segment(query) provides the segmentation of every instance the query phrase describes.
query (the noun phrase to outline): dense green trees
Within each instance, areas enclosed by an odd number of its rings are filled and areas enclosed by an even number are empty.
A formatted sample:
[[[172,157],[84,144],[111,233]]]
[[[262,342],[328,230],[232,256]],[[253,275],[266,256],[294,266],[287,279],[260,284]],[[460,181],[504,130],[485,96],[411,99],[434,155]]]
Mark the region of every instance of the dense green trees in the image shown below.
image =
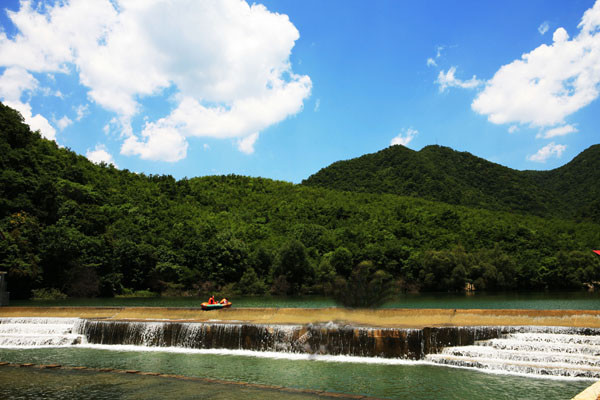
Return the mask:
[[[464,152],[459,152],[442,146],[428,146],[417,152],[398,145],[353,159],[337,162],[321,170],[304,181],[304,185],[341,190],[374,193],[391,193],[481,208],[545,216],[565,217],[598,221],[600,200],[600,169],[600,145],[591,146],[566,165],[550,171],[517,171],[488,161]]]
[[[389,298],[393,291],[393,287],[392,282],[393,278],[391,274],[382,269],[376,270],[372,261],[363,261],[354,267],[347,279],[341,276],[335,277],[333,292],[338,301],[347,306],[354,307],[363,307],[379,305]]]
[[[284,278],[289,286],[288,290],[289,294],[297,294],[301,292],[302,286],[312,280],[314,273],[313,268],[310,263],[304,245],[299,240],[293,240],[288,243],[284,244],[279,251],[276,265],[274,271],[274,276]]]
[[[169,176],[136,174],[106,165],[96,165],[27,129],[18,113],[0,104],[0,269],[8,272],[9,289],[14,297],[29,297],[31,292],[105,296],[147,290],[171,294],[228,291],[250,294],[273,293],[363,293],[366,298],[385,295],[388,290],[463,290],[467,282],[482,290],[582,288],[582,284],[600,280],[600,259],[588,250],[600,244],[600,226],[595,219],[584,222],[470,208],[397,195],[339,191],[256,178],[229,175],[176,180]],[[454,194],[449,186],[448,201],[464,192]],[[586,212],[593,213],[593,201]]]

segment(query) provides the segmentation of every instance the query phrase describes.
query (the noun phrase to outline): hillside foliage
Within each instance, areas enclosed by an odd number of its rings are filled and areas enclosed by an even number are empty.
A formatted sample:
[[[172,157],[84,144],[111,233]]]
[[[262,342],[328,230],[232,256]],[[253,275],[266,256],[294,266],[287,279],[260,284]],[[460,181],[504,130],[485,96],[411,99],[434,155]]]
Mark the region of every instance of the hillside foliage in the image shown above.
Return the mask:
[[[591,146],[566,165],[550,171],[520,171],[511,169],[464,152],[459,152],[442,146],[428,146],[419,151],[414,151],[400,145],[395,145],[373,154],[369,154],[350,160],[336,162],[304,180],[303,185],[314,187],[322,187],[339,190],[373,193],[388,193],[445,202],[451,204],[541,216],[596,221],[600,219],[600,145]]]
[[[348,297],[373,296],[393,290],[461,291],[470,282],[479,290],[549,289],[580,289],[584,283],[600,280],[600,259],[589,250],[600,243],[600,225],[594,222],[527,215],[461,206],[393,194],[352,192],[232,175],[175,180],[172,176],[137,174],[105,164],[98,165],[31,132],[17,112],[0,104],[0,270],[7,271],[11,297],[29,297],[33,293],[64,293],[70,296],[110,296],[144,290],[169,294],[221,292],[252,294],[274,293],[279,294],[316,293]],[[449,194],[445,201],[475,195],[458,191],[456,182],[432,181],[431,186]],[[542,207],[551,207],[544,194],[530,194]],[[569,180],[570,170],[551,172]],[[349,299],[349,305],[361,305],[361,299]],[[524,173],[520,179],[527,183],[533,179]],[[434,168],[432,160],[422,171]]]

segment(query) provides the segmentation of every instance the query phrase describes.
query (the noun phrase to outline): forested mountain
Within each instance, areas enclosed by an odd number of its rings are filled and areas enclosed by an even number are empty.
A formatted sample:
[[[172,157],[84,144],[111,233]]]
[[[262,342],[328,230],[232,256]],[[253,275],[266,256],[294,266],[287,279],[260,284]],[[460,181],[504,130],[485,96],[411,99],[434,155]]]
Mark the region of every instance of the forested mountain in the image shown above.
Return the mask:
[[[544,216],[596,220],[600,220],[600,145],[591,146],[566,165],[550,171],[518,171],[488,161],[466,152],[459,152],[442,146],[428,146],[419,151],[414,151],[400,145],[395,145],[375,153],[349,160],[336,162],[304,180],[302,185],[340,190],[374,193],[388,193],[422,198],[460,205]]]
[[[177,180],[170,176],[136,174],[104,164],[97,165],[28,129],[18,112],[0,104],[0,270],[7,271],[11,297],[26,297],[43,289],[75,296],[110,296],[144,289],[165,294],[194,293],[218,290],[243,293],[330,293],[363,284],[373,289],[392,283],[398,290],[462,290],[470,282],[479,290],[565,288],[581,288],[584,283],[600,280],[600,259],[589,250],[600,243],[600,224],[464,207],[398,195],[346,192],[257,178],[229,175]],[[468,159],[481,164],[480,172],[511,176],[511,170],[489,165],[477,158]],[[435,170],[436,162],[419,156],[415,160],[424,166],[411,172],[425,176]],[[453,181],[434,180],[431,186],[460,197]],[[462,157],[446,149],[431,149],[439,157]],[[399,146],[390,151],[407,154],[407,159],[416,155]],[[548,204],[540,193],[532,197],[543,206]],[[571,172],[558,169],[552,172],[568,178]],[[533,178],[521,173],[518,178],[529,184]],[[579,168],[589,168],[587,158],[581,160]],[[561,189],[549,186],[548,193]]]

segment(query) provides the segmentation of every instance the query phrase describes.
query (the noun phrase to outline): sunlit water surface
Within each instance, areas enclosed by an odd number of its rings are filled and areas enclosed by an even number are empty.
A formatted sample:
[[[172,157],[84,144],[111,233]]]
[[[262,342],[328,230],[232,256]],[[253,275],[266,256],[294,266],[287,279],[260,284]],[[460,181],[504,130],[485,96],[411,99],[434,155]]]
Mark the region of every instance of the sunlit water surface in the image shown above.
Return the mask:
[[[415,363],[400,365],[328,361],[276,359],[247,356],[149,351],[119,351],[90,348],[41,348],[37,349],[0,349],[0,360],[44,364],[58,363],[64,365],[104,368],[131,369],[206,378],[344,393],[386,398],[409,399],[526,399],[531,398],[560,399],[571,398],[591,384],[591,380],[557,379],[543,379],[510,375],[488,374],[473,370],[446,367]],[[127,392],[139,393],[146,383],[138,381],[138,377],[107,373],[94,386],[93,381],[81,385],[82,392],[92,391],[99,394],[95,397],[80,396],[82,398],[109,398],[114,391],[113,384],[117,385]],[[17,398],[10,393],[17,394],[25,386],[31,386],[28,376],[16,377],[6,373],[8,367],[0,367],[0,380],[0,398]],[[175,385],[185,390],[186,385],[194,386],[198,383],[182,381]],[[154,396],[152,383],[148,383],[148,396]],[[231,388],[231,397],[238,397],[236,386]],[[69,398],[62,394],[45,398]],[[227,388],[219,387],[218,393],[227,392]],[[240,394],[241,398],[253,398],[252,392],[247,396]],[[54,384],[48,384],[48,391],[53,392]]]

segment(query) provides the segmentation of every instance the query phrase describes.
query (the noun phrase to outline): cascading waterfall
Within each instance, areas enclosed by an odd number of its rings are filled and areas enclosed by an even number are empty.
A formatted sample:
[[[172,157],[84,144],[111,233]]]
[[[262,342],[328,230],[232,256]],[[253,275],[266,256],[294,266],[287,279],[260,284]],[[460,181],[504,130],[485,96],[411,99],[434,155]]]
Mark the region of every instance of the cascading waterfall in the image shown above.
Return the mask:
[[[180,347],[194,349],[222,349],[313,354],[344,355],[368,357],[396,357],[416,359],[421,358],[422,346],[422,331],[417,329],[381,329],[361,328],[331,324],[321,325],[270,325],[248,324],[142,322],[104,321],[90,321],[80,324],[80,331],[87,339],[89,343],[106,345],[117,344],[166,347]]]
[[[540,327],[525,327],[521,328],[505,328],[504,333],[497,338],[475,342],[473,345],[448,347],[444,348],[440,353],[427,355],[426,360],[440,364],[481,369],[493,372],[578,377],[583,378],[600,378],[600,330],[585,328]]]
[[[268,325],[237,323],[201,323],[89,320],[65,318],[0,318],[0,348],[17,348],[51,346],[99,346],[109,348],[114,345],[126,345],[152,349],[165,348],[176,349],[220,349],[250,351],[254,354],[267,353],[328,356],[345,356],[360,357],[367,362],[375,360],[418,360],[422,362],[480,369],[494,372],[600,378],[600,329],[549,327],[432,327],[420,329],[392,328],[372,328],[333,324],[297,325]]]
[[[85,341],[85,337],[77,332],[78,324],[82,320],[69,318],[0,318],[0,347],[29,347],[52,346],[62,346],[80,344]]]
[[[44,345],[53,346],[84,344],[113,345],[127,345],[151,347],[173,347],[193,349],[223,349],[322,355],[340,355],[362,357],[374,357],[419,360],[429,353],[436,352],[447,345],[467,345],[479,340],[497,337],[500,332],[495,328],[466,328],[462,327],[411,329],[357,327],[330,323],[313,325],[270,325],[235,323],[196,323],[117,321],[56,318],[51,319],[31,318],[12,319],[0,317],[0,326],[6,327],[5,336],[0,346],[9,347]],[[25,333],[24,335],[10,334],[11,331]]]

